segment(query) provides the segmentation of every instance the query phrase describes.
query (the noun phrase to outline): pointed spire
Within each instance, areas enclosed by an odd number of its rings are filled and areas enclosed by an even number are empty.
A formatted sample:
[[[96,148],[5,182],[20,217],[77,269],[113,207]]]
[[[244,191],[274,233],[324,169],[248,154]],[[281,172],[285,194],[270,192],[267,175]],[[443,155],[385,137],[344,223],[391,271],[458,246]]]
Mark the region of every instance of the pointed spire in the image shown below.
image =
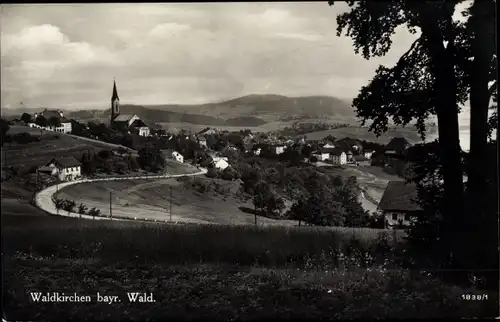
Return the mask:
[[[119,99],[117,91],[115,79],[114,78],[113,87],[113,91],[111,101],[112,99],[112,101],[116,99],[120,100]]]

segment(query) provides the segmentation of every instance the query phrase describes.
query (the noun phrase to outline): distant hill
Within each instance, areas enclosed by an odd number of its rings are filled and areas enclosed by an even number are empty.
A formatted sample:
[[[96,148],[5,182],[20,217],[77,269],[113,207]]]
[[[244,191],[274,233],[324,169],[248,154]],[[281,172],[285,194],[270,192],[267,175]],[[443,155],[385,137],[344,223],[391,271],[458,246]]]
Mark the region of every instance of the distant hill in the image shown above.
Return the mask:
[[[263,95],[253,94],[230,100],[217,103],[210,103],[198,105],[153,105],[145,106],[153,109],[166,110],[174,112],[181,112],[202,115],[208,115],[225,119],[246,116],[251,116],[256,117],[268,122],[296,117],[306,117],[310,118],[321,117],[330,117],[343,119],[348,118],[354,118],[355,114],[349,103],[334,97],[325,96],[290,97],[278,95]]]
[[[263,95],[253,94],[221,102],[195,105],[139,105],[125,104],[121,106],[121,114],[138,114],[142,118],[149,121],[161,123],[183,123],[200,124],[212,126],[259,126],[271,122],[305,118],[326,118],[347,119],[353,120],[355,115],[349,103],[333,97],[325,96],[290,97],[278,95]],[[75,111],[63,110],[65,116],[85,120],[109,118],[110,111],[109,110],[81,110]],[[13,115],[19,116],[24,112],[32,113],[43,110],[43,108],[27,108],[23,110],[19,109],[2,109],[2,116]]]

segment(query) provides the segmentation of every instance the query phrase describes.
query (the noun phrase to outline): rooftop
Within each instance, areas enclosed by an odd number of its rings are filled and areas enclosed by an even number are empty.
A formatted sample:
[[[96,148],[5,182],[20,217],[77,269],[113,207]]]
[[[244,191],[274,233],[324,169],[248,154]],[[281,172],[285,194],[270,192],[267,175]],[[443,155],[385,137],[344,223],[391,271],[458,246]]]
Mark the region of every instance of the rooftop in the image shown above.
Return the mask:
[[[122,122],[127,122],[135,115],[127,114],[121,114],[117,116],[113,121]]]
[[[80,161],[79,161],[73,157],[66,157],[62,158],[55,158],[51,160],[48,164],[50,164],[54,162],[58,165],[62,166],[64,168],[81,166],[81,165]]]
[[[417,186],[413,183],[407,183],[404,181],[389,181],[389,182],[383,195],[378,206],[379,209],[385,211],[401,211],[405,212],[410,211],[418,211],[422,209],[416,202],[417,196]]]

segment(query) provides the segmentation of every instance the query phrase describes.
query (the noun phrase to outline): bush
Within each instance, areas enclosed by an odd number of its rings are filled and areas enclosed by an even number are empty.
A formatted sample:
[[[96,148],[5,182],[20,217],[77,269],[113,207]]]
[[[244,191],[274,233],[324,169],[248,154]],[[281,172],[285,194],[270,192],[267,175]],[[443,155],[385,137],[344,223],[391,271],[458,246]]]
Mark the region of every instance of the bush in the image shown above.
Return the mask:
[[[213,168],[209,168],[206,174],[207,177],[212,178],[216,178],[218,176],[218,172],[217,169]]]
[[[21,132],[23,133],[18,133],[11,136],[12,141],[19,144],[28,144],[34,142],[39,142],[40,140],[38,136],[33,136],[30,134],[26,132]]]

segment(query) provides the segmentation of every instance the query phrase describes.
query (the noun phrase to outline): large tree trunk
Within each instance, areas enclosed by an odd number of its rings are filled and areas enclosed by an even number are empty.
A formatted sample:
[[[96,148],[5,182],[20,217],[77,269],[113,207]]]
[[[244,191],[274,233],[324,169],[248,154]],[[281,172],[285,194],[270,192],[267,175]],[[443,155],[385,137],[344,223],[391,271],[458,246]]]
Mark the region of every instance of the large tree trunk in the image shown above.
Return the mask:
[[[476,220],[483,221],[488,184],[488,180],[484,165],[484,158],[487,154],[488,109],[489,105],[490,97],[488,85],[489,79],[489,68],[495,49],[495,40],[494,36],[495,24],[495,4],[492,0],[482,1],[476,0],[472,7],[472,15],[469,26],[474,38],[472,44],[472,48],[474,59],[472,63],[471,73],[470,112],[470,149],[468,169],[468,192],[470,205],[470,209],[476,213]]]
[[[473,216],[471,231],[471,238],[474,243],[480,243],[484,245],[479,252],[477,248],[472,249],[477,257],[470,261],[482,268],[491,268],[492,260],[495,256],[498,233],[493,229],[499,229],[494,220],[496,215],[494,211],[488,211],[488,200],[491,195],[491,190],[496,188],[492,185],[494,178],[490,178],[487,165],[491,161],[484,158],[492,158],[493,154],[489,153],[487,144],[488,118],[488,113],[490,97],[489,82],[489,70],[492,58],[496,53],[495,38],[496,25],[495,20],[495,2],[490,0],[482,1],[475,0],[471,10],[471,16],[468,27],[473,37],[472,46],[472,51],[474,58],[471,68],[470,117],[470,149],[467,173],[468,177],[467,187],[468,207],[468,213]]]
[[[432,8],[428,8],[420,3],[417,7],[422,33],[426,40],[425,44],[431,57],[431,67],[435,80],[434,84],[436,113],[438,120],[438,127],[443,179],[444,183],[444,196],[442,213],[444,221],[444,245],[454,258],[459,252],[456,241],[459,237],[464,217],[463,212],[463,179],[461,153],[459,138],[459,130],[457,96],[457,84],[454,70],[455,64],[453,53],[454,44],[453,39],[448,41],[448,48],[443,43],[445,38],[438,24],[438,19],[433,13]]]

